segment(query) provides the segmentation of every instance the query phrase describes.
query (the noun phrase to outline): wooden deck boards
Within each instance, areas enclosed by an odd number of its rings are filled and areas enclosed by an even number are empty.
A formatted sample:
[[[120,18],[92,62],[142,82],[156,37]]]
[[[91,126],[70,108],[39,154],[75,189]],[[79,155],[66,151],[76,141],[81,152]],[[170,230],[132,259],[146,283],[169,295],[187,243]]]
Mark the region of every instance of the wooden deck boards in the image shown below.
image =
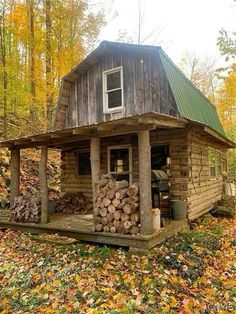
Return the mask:
[[[128,235],[99,232],[91,232],[90,229],[93,223],[91,215],[81,216],[83,215],[60,215],[56,214],[51,216],[51,222],[44,224],[17,223],[6,221],[0,221],[0,227],[15,230],[36,234],[45,233],[56,233],[73,238],[83,241],[90,242],[128,247],[132,248],[149,249],[162,242],[168,238],[189,227],[188,226],[187,220],[177,221],[173,221],[164,228],[157,232],[151,235]]]

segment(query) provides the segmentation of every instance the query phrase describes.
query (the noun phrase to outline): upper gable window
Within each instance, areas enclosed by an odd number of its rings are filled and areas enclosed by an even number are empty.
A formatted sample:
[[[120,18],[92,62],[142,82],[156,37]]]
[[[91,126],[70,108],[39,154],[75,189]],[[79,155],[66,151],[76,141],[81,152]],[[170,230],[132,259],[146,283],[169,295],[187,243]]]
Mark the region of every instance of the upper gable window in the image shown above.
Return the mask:
[[[119,110],[123,108],[123,74],[122,67],[120,67],[109,70],[103,72],[103,100],[104,112],[110,112]]]

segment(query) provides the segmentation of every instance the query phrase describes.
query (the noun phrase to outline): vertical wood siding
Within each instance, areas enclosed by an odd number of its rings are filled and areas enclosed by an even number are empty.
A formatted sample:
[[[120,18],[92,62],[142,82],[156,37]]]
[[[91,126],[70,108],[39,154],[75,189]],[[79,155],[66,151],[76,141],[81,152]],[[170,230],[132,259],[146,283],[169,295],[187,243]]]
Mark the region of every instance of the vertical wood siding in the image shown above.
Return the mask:
[[[118,52],[108,53],[98,60],[96,64],[92,65],[86,73],[80,75],[78,79],[72,84],[69,104],[66,113],[66,127],[72,127],[81,125],[85,125],[104,122],[111,119],[111,115],[103,113],[103,92],[102,79],[103,71],[117,67],[123,66],[123,80],[124,102],[124,110],[112,117],[121,117],[140,114],[153,111],[168,114],[174,116],[178,116],[175,101],[159,56],[157,52],[135,53],[131,54],[124,51]]]

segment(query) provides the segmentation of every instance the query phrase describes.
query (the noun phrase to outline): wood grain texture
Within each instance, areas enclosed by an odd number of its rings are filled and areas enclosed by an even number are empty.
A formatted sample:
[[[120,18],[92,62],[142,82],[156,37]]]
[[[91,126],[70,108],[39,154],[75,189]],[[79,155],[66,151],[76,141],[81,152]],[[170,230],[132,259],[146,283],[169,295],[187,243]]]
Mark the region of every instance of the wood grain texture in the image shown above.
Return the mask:
[[[71,85],[70,94],[68,97],[68,89],[64,107],[66,109],[65,120],[65,124],[61,124],[61,128],[65,127],[73,127],[103,122],[112,119],[155,111],[177,117],[179,116],[176,108],[176,104],[163,67],[158,54],[151,51],[128,53],[124,50],[112,51],[108,52],[99,59],[97,63],[91,65],[87,71],[79,76]],[[124,110],[112,115],[103,113],[103,71],[121,66],[123,67]]]

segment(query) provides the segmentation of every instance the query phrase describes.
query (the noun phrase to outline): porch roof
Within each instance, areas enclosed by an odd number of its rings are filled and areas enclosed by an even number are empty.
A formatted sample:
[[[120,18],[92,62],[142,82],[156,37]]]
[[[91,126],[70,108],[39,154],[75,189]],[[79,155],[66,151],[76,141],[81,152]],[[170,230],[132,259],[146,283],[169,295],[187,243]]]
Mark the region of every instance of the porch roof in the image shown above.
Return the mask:
[[[22,149],[27,148],[35,148],[44,145],[50,148],[62,148],[64,145],[96,137],[106,137],[127,134],[134,133],[144,129],[154,130],[160,128],[184,128],[188,125],[197,125],[202,127],[203,132],[208,134],[229,148],[236,147],[235,143],[227,139],[212,129],[200,123],[196,123],[187,119],[171,117],[167,115],[154,112],[139,115],[126,117],[97,124],[87,125],[53,131],[44,133],[40,133],[33,135],[4,141],[0,142],[0,147],[7,147],[10,149],[17,147]]]
[[[96,137],[106,137],[125,134],[134,133],[140,130],[145,129],[153,130],[157,128],[184,128],[188,122],[184,119],[177,118],[162,114],[152,112],[139,115],[126,117],[97,124],[93,124],[58,130],[44,133],[40,133],[30,136],[7,140],[0,142],[0,147],[7,147],[11,149],[15,147],[22,148],[30,148],[45,145],[51,148],[62,148],[66,144],[67,144]]]

